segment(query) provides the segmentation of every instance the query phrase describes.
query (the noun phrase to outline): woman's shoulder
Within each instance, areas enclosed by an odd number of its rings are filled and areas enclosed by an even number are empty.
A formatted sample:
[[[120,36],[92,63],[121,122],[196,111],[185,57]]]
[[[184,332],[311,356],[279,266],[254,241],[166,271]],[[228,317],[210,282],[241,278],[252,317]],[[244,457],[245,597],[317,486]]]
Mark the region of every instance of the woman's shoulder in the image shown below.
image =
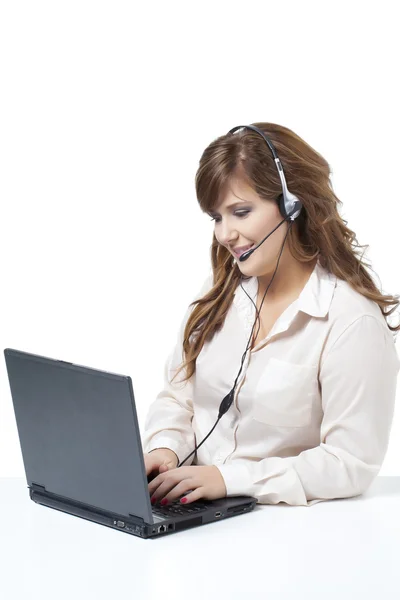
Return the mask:
[[[338,278],[336,287],[330,309],[330,320],[340,326],[345,327],[362,317],[373,317],[387,328],[387,324],[378,304],[374,301],[352,287],[350,283],[344,280]]]

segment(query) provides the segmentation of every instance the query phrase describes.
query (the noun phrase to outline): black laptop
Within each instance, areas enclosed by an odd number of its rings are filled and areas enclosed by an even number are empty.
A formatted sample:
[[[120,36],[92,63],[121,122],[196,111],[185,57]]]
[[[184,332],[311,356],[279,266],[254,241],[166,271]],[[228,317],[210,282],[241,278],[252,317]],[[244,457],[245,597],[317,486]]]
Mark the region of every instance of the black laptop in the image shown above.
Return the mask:
[[[250,496],[232,496],[212,501],[199,500],[184,506],[178,500],[164,507],[151,505],[131,378],[125,376],[7,348],[4,353],[30,498],[37,503],[144,538],[159,536],[249,512],[255,507],[257,499]]]

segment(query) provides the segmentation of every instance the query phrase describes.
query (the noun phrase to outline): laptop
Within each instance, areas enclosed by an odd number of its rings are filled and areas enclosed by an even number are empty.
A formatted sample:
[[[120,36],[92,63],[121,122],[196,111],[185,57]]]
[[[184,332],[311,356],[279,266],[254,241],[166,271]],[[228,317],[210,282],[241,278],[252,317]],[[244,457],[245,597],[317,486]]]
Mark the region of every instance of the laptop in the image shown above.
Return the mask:
[[[246,513],[254,509],[258,499],[249,496],[231,496],[215,500],[200,500],[184,505],[177,501],[165,506],[151,504],[137,415],[131,378],[126,376],[12,349],[6,348],[4,352],[10,388],[30,498],[36,503],[143,538],[151,538],[161,536]]]

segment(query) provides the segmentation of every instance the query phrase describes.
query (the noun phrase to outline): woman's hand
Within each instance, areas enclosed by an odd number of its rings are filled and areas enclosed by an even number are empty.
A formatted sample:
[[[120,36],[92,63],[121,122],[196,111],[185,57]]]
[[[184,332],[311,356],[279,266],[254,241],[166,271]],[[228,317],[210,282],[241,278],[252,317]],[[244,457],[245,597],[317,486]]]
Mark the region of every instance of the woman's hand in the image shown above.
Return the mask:
[[[149,452],[151,453],[144,453],[144,460],[146,471],[147,477],[149,477],[154,473],[161,473],[167,469],[176,468],[179,462],[177,455],[171,450],[167,448],[158,448],[156,449]]]
[[[167,500],[163,504],[174,502],[190,491],[186,496],[188,504],[201,498],[209,500],[214,500],[220,498],[225,497],[227,492],[224,480],[219,470],[216,466],[195,466],[191,466],[175,468],[168,470],[164,466],[164,472],[160,474],[151,481],[148,486],[151,499],[153,504],[162,500]]]

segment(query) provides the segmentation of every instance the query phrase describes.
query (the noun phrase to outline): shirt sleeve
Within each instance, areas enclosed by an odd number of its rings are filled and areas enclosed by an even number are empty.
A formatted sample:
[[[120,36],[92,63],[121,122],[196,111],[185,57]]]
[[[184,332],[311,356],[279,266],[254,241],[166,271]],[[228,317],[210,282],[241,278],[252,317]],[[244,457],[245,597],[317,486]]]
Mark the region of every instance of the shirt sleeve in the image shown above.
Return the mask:
[[[183,360],[183,336],[185,327],[189,317],[195,307],[189,306],[180,325],[176,343],[165,363],[164,370],[164,383],[154,402],[150,406],[145,420],[144,433],[142,437],[142,446],[143,452],[149,452],[157,448],[168,448],[175,452],[180,462],[194,450],[196,442],[195,435],[191,425],[193,417],[193,376],[187,381],[182,383],[185,372],[181,371],[171,384],[171,381]],[[207,277],[195,299],[201,298],[212,286],[212,274]],[[195,454],[185,462],[185,467],[192,464]]]
[[[283,502],[292,505],[308,506],[324,500],[357,496],[366,491],[380,470],[387,450],[393,417],[398,373],[400,365],[391,333],[385,324],[372,315],[363,315],[350,324],[337,339],[325,358],[320,369],[321,396],[323,415],[320,431],[320,444],[293,457],[269,457],[254,463],[227,464],[217,465],[224,479],[228,495],[248,495],[256,497],[261,504],[276,504]]]

